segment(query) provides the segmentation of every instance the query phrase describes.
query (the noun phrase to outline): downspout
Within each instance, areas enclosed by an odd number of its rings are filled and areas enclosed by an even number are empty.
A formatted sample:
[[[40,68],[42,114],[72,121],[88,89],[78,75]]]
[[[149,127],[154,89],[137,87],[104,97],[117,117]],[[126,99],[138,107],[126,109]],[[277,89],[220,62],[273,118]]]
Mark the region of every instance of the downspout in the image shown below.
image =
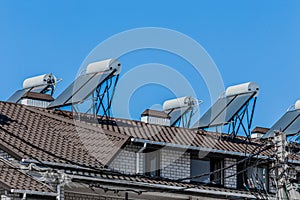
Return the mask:
[[[56,199],[59,200],[63,199],[61,197],[61,187],[65,184],[63,183],[59,183],[57,186],[57,195]]]
[[[22,200],[26,200],[27,193],[25,191],[23,194]]]
[[[146,149],[147,145],[147,143],[145,142],[142,148],[137,152],[136,157],[136,174],[140,174],[141,173],[140,170],[141,172],[139,164],[140,158],[140,153],[141,153]]]

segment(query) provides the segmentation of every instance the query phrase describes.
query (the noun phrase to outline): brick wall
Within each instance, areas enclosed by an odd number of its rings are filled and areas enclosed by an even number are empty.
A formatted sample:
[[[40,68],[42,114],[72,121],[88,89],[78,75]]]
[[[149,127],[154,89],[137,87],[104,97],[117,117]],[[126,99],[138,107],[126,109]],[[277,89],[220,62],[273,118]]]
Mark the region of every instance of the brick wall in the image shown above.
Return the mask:
[[[224,181],[224,186],[230,188],[236,188],[237,186],[237,175],[232,176],[232,175],[237,173],[237,168],[234,164],[236,163],[236,159],[229,158],[225,158],[224,161],[224,168],[228,167],[229,166],[233,165],[235,166],[233,166],[229,168],[224,170],[224,176],[225,180]],[[226,177],[230,176],[230,178],[226,178]]]
[[[190,176],[190,154],[186,152],[172,150],[166,149],[162,149],[161,152],[161,176],[165,178],[174,179],[184,178]]]
[[[184,178],[190,176],[190,154],[185,152],[172,150],[168,149],[162,149],[160,152],[160,160],[161,176],[165,178],[176,179],[180,178]],[[128,145],[122,150],[120,152],[111,163],[110,167],[121,172],[128,174],[135,174],[137,169],[136,166],[137,152],[143,147],[135,145],[130,144],[132,145]],[[142,175],[145,171],[145,153],[139,153],[139,171]]]
[[[122,150],[120,152],[110,164],[110,168],[114,169],[121,172],[128,174],[135,174],[136,172],[136,165],[137,153],[142,147],[135,145],[131,145],[128,145]],[[144,171],[143,162],[144,164],[144,154],[142,153],[140,153],[140,157],[139,162],[140,173],[143,173]]]

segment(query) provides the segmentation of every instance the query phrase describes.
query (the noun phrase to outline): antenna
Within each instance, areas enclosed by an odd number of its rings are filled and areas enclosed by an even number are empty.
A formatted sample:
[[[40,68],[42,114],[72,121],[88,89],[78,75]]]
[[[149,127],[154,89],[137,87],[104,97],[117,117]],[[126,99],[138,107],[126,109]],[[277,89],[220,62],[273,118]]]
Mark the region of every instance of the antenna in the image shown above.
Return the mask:
[[[91,63],[87,66],[85,74],[81,75],[74,81],[58,96],[56,100],[49,105],[48,108],[62,108],[67,106],[71,106],[72,110],[78,113],[82,104],[85,109],[85,113],[91,113],[95,115],[100,115],[103,117],[110,117],[110,111],[111,105],[115,90],[121,70],[121,65],[119,61],[115,59],[109,59],[107,60]]]
[[[259,88],[257,84],[253,82],[249,82],[247,83],[241,84],[233,86],[227,88],[225,92],[205,114],[197,121],[193,127],[201,129],[205,129],[213,127],[217,128],[227,125],[227,132],[233,136],[234,138],[238,133],[241,127],[248,138],[251,134],[251,129],[257,97],[259,92]]]

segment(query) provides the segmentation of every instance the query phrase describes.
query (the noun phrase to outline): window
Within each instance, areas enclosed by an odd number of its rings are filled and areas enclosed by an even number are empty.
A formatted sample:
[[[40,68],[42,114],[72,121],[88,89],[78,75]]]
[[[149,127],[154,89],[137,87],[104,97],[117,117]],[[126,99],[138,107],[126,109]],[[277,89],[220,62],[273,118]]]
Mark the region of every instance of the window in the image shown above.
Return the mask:
[[[154,152],[149,152],[144,155],[146,155],[145,160],[145,170],[146,168],[145,174],[148,176],[155,177],[160,176],[160,155],[158,151],[152,151]]]
[[[200,159],[196,157],[192,156],[191,161],[191,176],[198,176],[204,174],[208,174],[197,178],[193,178],[192,181],[197,182],[204,183],[208,183],[216,185],[223,185],[224,181],[224,174],[222,169],[224,165],[224,160],[221,158],[215,159],[217,158],[212,158]],[[215,172],[211,174],[210,175],[211,172]]]
[[[196,176],[207,173],[210,173],[210,160],[191,159],[191,176]],[[202,177],[192,179],[192,181],[196,182],[209,183],[210,181],[210,175],[208,174],[209,175],[201,176]]]
[[[210,178],[212,183],[212,184],[221,185],[225,184],[224,183],[224,170],[219,170],[223,168],[224,164],[224,163],[223,159],[211,159],[211,172],[215,172],[213,174],[212,173]]]

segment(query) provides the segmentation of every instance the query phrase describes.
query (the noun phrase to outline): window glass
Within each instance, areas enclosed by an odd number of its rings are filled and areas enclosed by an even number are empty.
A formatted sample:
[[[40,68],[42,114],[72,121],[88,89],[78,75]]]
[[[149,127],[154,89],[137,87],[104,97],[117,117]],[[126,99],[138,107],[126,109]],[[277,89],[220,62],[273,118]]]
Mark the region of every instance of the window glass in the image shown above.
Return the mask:
[[[158,152],[156,151],[152,152],[148,152],[146,155],[145,163],[146,175],[148,176],[155,177],[160,175],[159,171],[160,163],[160,156]]]
[[[211,175],[211,180],[212,184],[220,185],[224,185],[223,184],[224,175],[223,170],[219,170],[223,168],[224,164],[223,159],[211,159],[211,172],[215,172]]]
[[[191,162],[191,176],[195,176],[210,172],[210,160],[206,160],[192,159]],[[201,176],[202,177],[192,179],[192,181],[198,182],[209,183],[210,181],[210,175],[208,174],[209,175]]]

